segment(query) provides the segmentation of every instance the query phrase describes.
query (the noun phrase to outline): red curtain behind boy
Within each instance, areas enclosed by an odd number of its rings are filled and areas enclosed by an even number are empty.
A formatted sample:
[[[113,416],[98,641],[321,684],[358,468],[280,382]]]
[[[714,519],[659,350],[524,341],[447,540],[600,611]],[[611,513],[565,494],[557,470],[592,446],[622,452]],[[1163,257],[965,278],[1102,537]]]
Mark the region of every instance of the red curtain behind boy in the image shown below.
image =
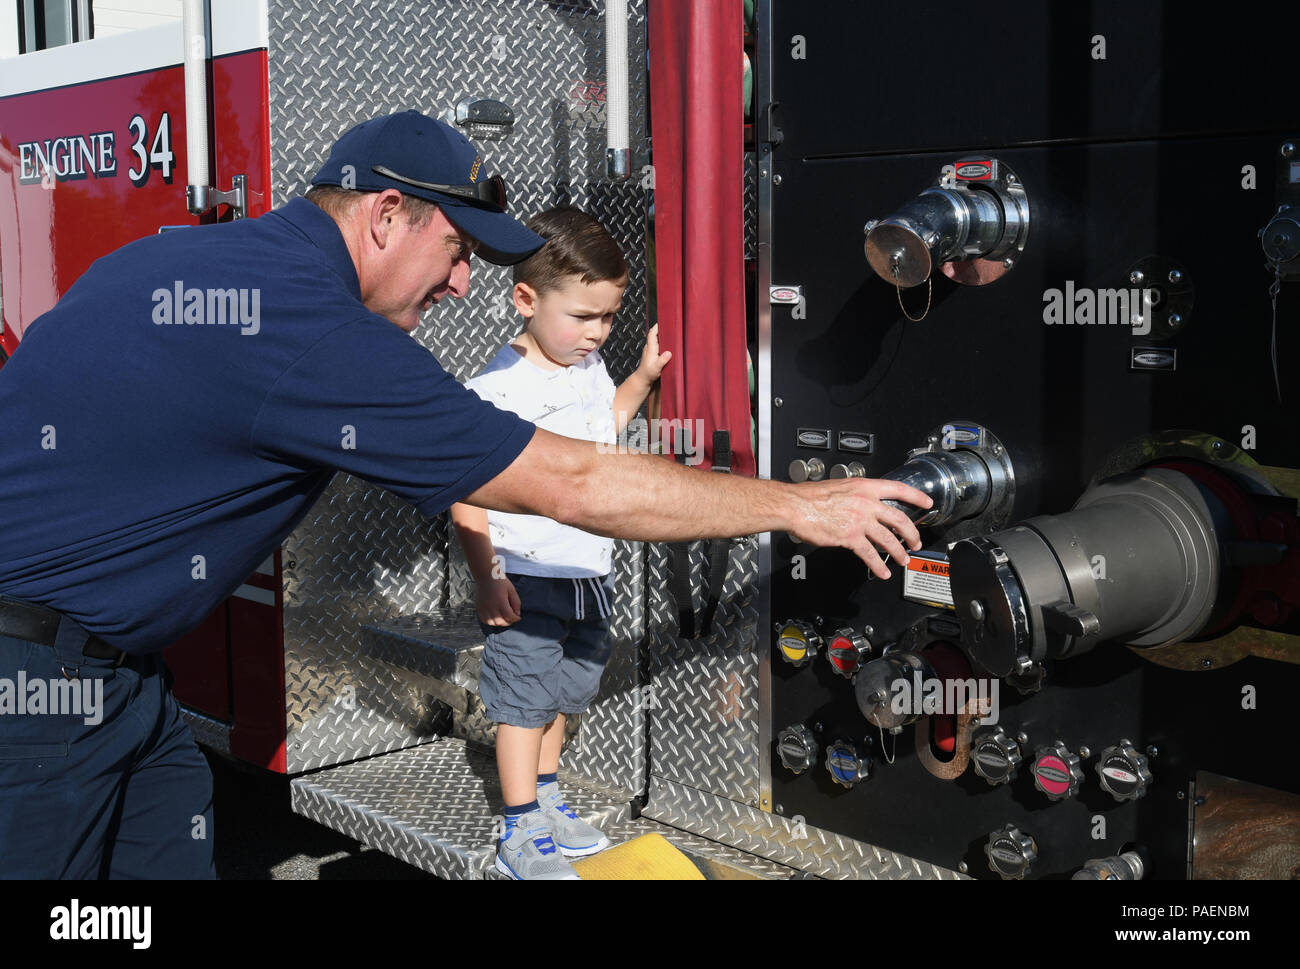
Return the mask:
[[[743,28],[741,1],[650,0],[649,7],[649,62],[653,147],[659,346],[675,354],[662,375],[662,418],[704,422],[705,468],[712,466],[713,430],[729,430],[735,472],[753,476],[756,465],[750,438],[744,278],[742,46]]]

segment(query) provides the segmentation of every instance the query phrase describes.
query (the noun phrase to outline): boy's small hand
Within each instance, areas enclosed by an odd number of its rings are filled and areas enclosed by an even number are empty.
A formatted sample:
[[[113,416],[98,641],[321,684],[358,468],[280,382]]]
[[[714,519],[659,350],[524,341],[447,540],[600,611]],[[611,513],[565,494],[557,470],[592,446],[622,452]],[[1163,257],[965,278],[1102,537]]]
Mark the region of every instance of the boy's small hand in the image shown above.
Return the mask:
[[[659,326],[655,324],[648,332],[640,363],[637,371],[647,382],[652,383],[657,380],[665,367],[672,357],[672,353],[668,351],[660,353],[657,331]]]
[[[485,625],[504,627],[519,621],[521,617],[521,601],[515,588],[509,580],[504,577],[477,584],[476,601],[478,617]]]

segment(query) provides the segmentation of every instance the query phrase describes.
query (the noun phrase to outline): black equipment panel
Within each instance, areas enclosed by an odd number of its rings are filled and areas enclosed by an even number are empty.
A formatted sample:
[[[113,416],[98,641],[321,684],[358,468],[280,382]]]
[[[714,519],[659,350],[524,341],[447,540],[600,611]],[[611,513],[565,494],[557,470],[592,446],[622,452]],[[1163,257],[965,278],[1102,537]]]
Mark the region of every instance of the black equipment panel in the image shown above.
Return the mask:
[[[785,481],[789,462],[818,455],[826,465],[859,460],[872,478],[898,467],[932,430],[953,419],[982,423],[1008,447],[1018,481],[1012,521],[1068,511],[1112,452],[1139,435],[1182,428],[1240,444],[1253,427],[1250,457],[1265,467],[1300,468],[1294,404],[1279,403],[1270,356],[1272,306],[1258,232],[1274,213],[1280,145],[1300,129],[1278,106],[1291,69],[1266,16],[1243,13],[1227,24],[1190,18],[1185,5],[1013,4],[992,14],[938,15],[930,8],[773,0],[771,78],[783,139],[764,159],[772,175],[771,282],[803,288],[803,313],[775,304],[771,311],[772,477]],[[1285,742],[1288,705],[1300,691],[1300,666],[1251,658],[1221,670],[1186,672],[1155,666],[1124,645],[1104,644],[1080,658],[1050,664],[1042,692],[1025,696],[1003,684],[1000,724],[1030,737],[1018,780],[995,788],[969,770],[954,780],[939,780],[918,763],[914,725],[896,736],[895,763],[883,762],[890,743],[860,714],[850,682],[834,673],[823,651],[803,669],[784,662],[772,636],[772,736],[793,723],[817,727],[822,751],[812,769],[795,777],[772,755],[773,804],[809,824],[987,878],[983,848],[989,833],[1009,822],[1035,837],[1040,855],[1031,877],[1067,877],[1085,862],[1137,841],[1152,851],[1154,877],[1184,877],[1187,848],[1187,782],[1200,769],[1294,792],[1300,785],[1275,745]],[[1032,217],[1025,251],[1005,277],[984,286],[961,286],[936,271],[925,319],[912,322],[927,307],[927,286],[899,291],[872,271],[863,255],[864,222],[886,216],[934,182],[943,166],[969,155],[993,156],[1015,172],[1028,195]],[[822,621],[822,629],[873,627],[874,655],[936,609],[902,600],[898,566],[889,581],[868,580],[865,566],[847,551],[809,548],[773,536],[772,619]],[[1194,306],[1175,336],[1135,336],[1127,322],[1050,325],[1043,318],[1053,289],[1128,289],[1130,269],[1150,256],[1178,265],[1195,288]],[[1142,800],[1119,803],[1097,785],[1096,755],[1122,738],[1156,748],[1151,791]],[[1057,740],[1091,749],[1079,795],[1053,804],[1032,786],[1033,747]],[[848,790],[834,784],[824,765],[825,747],[839,738],[867,745],[875,761],[874,775]],[[1277,351],[1283,395],[1300,353],[1300,288],[1285,283],[1278,306]],[[1136,345],[1177,350],[1173,372],[1129,369]],[[838,452],[833,442],[840,429],[875,434],[874,454]],[[798,446],[801,428],[832,429],[829,452]],[[921,529],[928,550],[946,548],[944,529]],[[1107,59],[1090,58],[1090,37],[1106,36]],[[1242,709],[1245,686],[1258,690],[1255,709]],[[805,38],[805,58],[791,57],[795,36]],[[1300,618],[1277,628],[1300,636]]]
[[[1170,0],[1138,4],[1117,0],[1065,3],[1014,0],[994,6],[955,3],[871,4],[842,0],[813,4],[773,0],[773,100],[790,109],[783,126],[801,155],[828,156],[1085,140],[1120,140],[1232,131],[1267,131],[1296,116],[1287,94],[1294,89],[1294,33],[1279,27],[1277,5],[1246,2],[1210,16]]]

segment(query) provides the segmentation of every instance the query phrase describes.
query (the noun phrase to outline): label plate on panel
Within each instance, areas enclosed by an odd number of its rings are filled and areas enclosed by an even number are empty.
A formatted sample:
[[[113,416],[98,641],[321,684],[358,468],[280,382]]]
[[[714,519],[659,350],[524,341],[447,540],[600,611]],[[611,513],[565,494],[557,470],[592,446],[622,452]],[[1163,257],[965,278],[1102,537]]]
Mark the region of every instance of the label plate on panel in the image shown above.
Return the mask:
[[[912,601],[948,609],[955,609],[949,578],[949,564],[946,554],[926,551],[910,553],[910,559],[903,578],[903,597]]]

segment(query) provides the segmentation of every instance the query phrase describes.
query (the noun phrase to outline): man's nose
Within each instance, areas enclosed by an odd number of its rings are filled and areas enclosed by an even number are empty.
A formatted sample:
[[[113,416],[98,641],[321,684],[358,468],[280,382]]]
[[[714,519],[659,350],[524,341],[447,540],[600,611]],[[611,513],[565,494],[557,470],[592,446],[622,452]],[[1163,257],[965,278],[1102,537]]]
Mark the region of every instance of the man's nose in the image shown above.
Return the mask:
[[[470,285],[470,260],[468,256],[454,263],[448,285],[450,294],[455,298],[462,298],[468,293]]]

